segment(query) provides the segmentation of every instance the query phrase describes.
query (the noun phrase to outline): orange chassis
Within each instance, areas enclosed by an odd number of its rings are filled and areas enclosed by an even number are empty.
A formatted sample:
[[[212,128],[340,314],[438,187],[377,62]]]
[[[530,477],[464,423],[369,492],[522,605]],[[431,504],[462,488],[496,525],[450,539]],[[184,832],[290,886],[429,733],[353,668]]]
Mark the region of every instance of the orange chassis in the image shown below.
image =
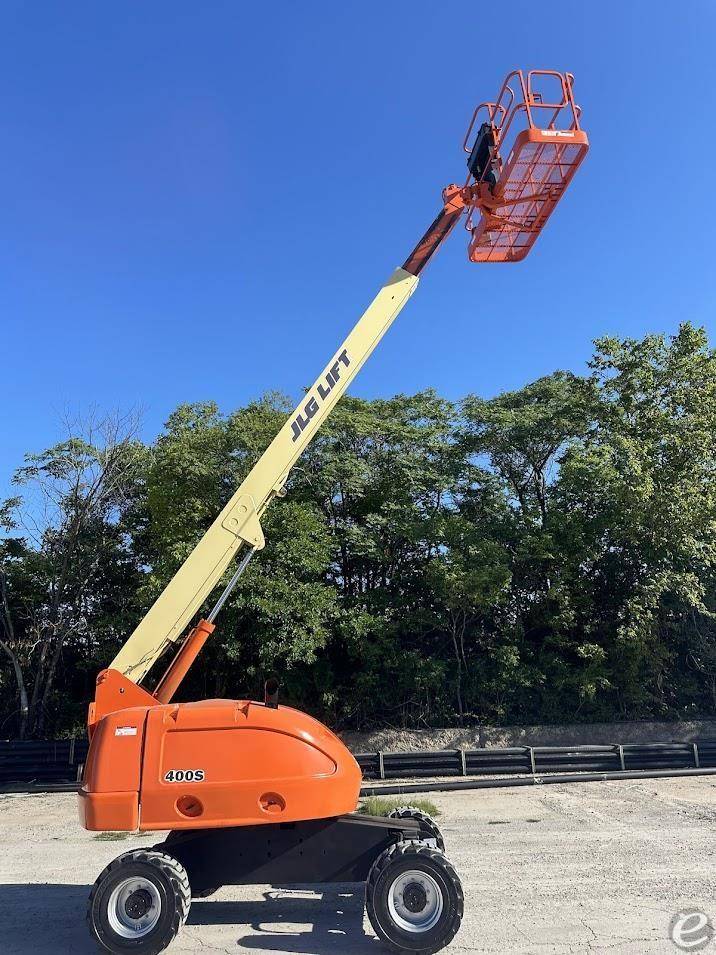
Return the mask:
[[[334,734],[313,718],[294,709],[246,701],[208,700],[190,703],[162,703],[116,671],[106,670],[98,677],[97,696],[90,717],[91,744],[79,798],[80,819],[85,829],[121,831],[178,829],[256,825],[338,816],[356,810],[362,776],[354,757]]]

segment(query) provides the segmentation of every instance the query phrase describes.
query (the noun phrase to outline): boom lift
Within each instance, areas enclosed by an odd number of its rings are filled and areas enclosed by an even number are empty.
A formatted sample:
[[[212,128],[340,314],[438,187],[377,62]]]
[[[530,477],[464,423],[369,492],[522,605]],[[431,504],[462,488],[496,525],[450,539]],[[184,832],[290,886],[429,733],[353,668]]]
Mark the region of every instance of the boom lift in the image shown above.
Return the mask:
[[[464,139],[468,170],[466,182],[445,187],[440,212],[401,267],[396,269],[235,493],[106,670],[100,673],[88,718],[90,747],[79,797],[80,822],[89,830],[137,831],[170,830],[167,839],[152,848],[125,852],[100,874],[89,899],[88,920],[93,936],[107,952],[151,955],[165,949],[186,920],[191,897],[207,896],[224,884],[366,882],[366,910],[375,931],[394,951],[435,953],[454,937],[463,916],[463,894],[458,875],[445,856],[443,839],[432,819],[407,806],[386,819],[355,815],[362,777],[354,757],[334,734],[310,716],[278,704],[278,686],[267,684],[264,702],[218,700],[172,703],[177,688],[215,626],[218,614],[252,557],[265,546],[260,518],[273,498],[283,496],[290,470],[416,288],[424,267],[463,216],[470,236],[468,257],[475,262],[514,262],[525,258],[586,154],[589,145],[573,95],[573,77],[568,73],[515,70],[507,76],[496,100],[476,108]],[[241,559],[211,611],[183,636],[240,551]],[[155,663],[172,658],[152,691],[145,684]]]

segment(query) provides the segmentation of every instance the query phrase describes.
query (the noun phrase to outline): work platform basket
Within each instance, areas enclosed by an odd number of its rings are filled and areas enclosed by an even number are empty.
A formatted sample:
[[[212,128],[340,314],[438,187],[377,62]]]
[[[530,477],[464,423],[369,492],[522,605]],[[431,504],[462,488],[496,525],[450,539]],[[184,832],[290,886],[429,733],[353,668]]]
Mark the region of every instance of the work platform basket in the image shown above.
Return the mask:
[[[527,255],[588,151],[588,137],[579,124],[580,110],[573,98],[573,78],[571,74],[545,70],[514,71],[508,75],[495,102],[480,104],[474,112],[463,145],[468,157],[469,176],[466,185],[473,187],[476,197],[468,212],[466,226],[471,236],[468,253],[472,262],[512,262],[521,260]]]

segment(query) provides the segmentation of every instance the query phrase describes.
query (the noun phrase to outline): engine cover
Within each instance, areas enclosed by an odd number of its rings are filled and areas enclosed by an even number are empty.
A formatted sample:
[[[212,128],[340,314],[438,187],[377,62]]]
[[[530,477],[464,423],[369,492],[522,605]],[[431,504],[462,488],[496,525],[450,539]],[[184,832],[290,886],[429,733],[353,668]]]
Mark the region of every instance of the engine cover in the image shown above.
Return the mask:
[[[79,797],[80,819],[85,828],[92,830],[177,830],[292,822],[342,815],[356,810],[361,782],[361,771],[351,753],[333,733],[312,717],[289,707],[272,708],[253,701],[209,700],[191,703],[135,706],[104,714],[93,724],[89,753]]]

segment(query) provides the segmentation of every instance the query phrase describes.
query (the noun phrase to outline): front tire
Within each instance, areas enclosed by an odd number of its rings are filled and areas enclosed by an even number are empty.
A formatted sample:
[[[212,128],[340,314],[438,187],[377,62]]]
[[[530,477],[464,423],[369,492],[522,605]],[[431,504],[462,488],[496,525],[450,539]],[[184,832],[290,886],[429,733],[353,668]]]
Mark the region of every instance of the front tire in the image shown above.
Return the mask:
[[[371,924],[379,938],[395,952],[431,955],[445,947],[454,937],[460,927],[464,908],[464,897],[460,880],[454,868],[441,851],[419,842],[399,842],[385,850],[376,860],[370,872],[366,888],[366,911]]]
[[[188,915],[191,899],[189,881],[185,870],[175,859],[165,853],[154,850],[137,850],[125,853],[110,863],[100,875],[94,885],[88,901],[87,920],[92,935],[101,948],[113,955],[157,955],[166,948],[179,932]]]

